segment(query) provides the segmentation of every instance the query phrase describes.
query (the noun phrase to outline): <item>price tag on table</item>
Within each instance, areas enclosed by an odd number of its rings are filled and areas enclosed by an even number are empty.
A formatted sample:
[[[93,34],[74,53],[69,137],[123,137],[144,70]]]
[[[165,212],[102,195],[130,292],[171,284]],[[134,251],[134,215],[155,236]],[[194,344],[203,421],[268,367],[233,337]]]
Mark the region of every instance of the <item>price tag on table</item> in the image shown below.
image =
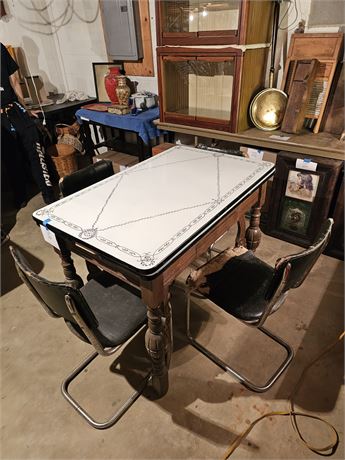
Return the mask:
[[[45,241],[52,245],[59,250],[60,250],[60,248],[56,239],[56,237],[54,233],[43,225],[40,225],[40,227],[43,237]]]

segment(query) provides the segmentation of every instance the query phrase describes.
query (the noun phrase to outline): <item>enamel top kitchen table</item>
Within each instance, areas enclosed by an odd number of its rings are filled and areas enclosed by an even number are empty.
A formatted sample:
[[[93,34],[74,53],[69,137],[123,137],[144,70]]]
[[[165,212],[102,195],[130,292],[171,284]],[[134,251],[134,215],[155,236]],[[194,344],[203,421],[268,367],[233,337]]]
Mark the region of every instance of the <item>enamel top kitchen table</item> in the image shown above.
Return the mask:
[[[177,276],[194,260],[206,251],[233,224],[238,223],[237,244],[247,243],[248,248],[255,249],[260,240],[260,209],[264,201],[266,182],[274,174],[274,164],[263,161],[258,162],[245,158],[180,145],[174,147],[147,160],[52,204],[36,211],[33,216],[36,221],[55,234],[59,242],[66,277],[71,279],[73,272],[69,266],[68,250],[74,252],[110,272],[136,278],[148,311],[148,330],[146,334],[146,347],[152,361],[153,371],[153,386],[158,395],[164,395],[168,388],[168,372],[171,350],[169,295],[169,287]],[[244,215],[251,207],[252,213],[249,227],[245,232]]]

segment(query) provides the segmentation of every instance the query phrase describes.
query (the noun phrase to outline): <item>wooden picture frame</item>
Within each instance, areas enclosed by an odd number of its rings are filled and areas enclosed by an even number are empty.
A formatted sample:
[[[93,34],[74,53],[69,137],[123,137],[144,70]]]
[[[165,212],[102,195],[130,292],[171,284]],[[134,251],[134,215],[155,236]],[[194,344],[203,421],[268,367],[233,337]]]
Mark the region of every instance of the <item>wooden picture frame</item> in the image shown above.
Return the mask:
[[[322,158],[317,158],[317,167],[315,171],[296,167],[296,159],[304,159],[301,155],[285,152],[280,152],[277,157],[276,170],[272,186],[270,205],[270,210],[264,230],[267,234],[292,243],[306,247],[313,243],[323,222],[330,214],[334,192],[342,166],[342,162],[337,160],[330,160]]]
[[[104,77],[108,71],[110,67],[118,67],[122,73],[124,72],[123,61],[115,61],[113,62],[96,62],[92,63],[94,80],[96,95],[98,102],[102,103],[103,102],[111,102],[109,98],[105,89],[104,82]]]

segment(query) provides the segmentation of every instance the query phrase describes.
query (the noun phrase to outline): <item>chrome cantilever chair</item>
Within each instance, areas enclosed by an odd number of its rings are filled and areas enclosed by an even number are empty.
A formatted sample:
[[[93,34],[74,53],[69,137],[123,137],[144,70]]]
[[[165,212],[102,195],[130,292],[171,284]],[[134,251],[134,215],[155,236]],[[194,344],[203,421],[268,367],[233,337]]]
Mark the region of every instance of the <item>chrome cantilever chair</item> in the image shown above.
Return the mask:
[[[122,283],[106,273],[101,273],[98,278],[93,279],[80,289],[76,289],[62,282],[51,282],[39,276],[33,272],[20,252],[12,246],[10,248],[19,276],[38,300],[48,314],[54,318],[63,318],[71,332],[83,341],[89,343],[94,347],[95,351],[82,362],[62,383],[62,394],[78,413],[93,427],[99,429],[105,429],[113,426],[142,393],[150,378],[151,371],[142,379],[140,386],[109,420],[102,422],[98,422],[91,417],[68,392],[69,384],[99,355],[107,356],[113,354],[126,342],[134,337],[146,324],[146,308],[141,301],[139,292],[129,287],[124,288]]]
[[[290,289],[299,287],[303,282],[327,244],[330,236],[333,223],[333,219],[328,219],[324,223],[317,238],[312,246],[299,253],[278,259],[274,268],[258,258],[250,251],[243,247],[225,250],[206,264],[191,272],[187,279],[187,335],[192,345],[225,371],[240,381],[244,386],[253,391],[260,392],[266,391],[274,384],[291,362],[294,354],[292,348],[284,341],[263,327],[265,320],[282,305]],[[224,310],[247,325],[257,328],[280,345],[285,348],[287,355],[283,362],[265,384],[261,386],[250,381],[193,338],[190,331],[190,304],[192,292],[198,292]]]

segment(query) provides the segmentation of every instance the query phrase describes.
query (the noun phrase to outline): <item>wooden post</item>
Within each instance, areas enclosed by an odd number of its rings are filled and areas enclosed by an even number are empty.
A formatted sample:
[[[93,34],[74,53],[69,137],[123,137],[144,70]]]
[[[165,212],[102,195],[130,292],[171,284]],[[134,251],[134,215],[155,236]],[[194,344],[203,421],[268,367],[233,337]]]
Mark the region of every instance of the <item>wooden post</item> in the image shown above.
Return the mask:
[[[149,281],[141,280],[142,299],[147,307],[148,327],[145,338],[145,345],[152,362],[152,388],[159,398],[167,393],[169,385],[168,378],[168,369],[170,361],[171,352],[170,331],[168,334],[167,330],[170,330],[170,324],[171,318],[169,313],[168,298],[168,289],[163,287],[163,280],[161,276]]]
[[[259,245],[261,240],[260,219],[261,213],[261,209],[265,201],[266,191],[266,183],[260,187],[259,194],[258,202],[252,207],[249,227],[247,229],[245,235],[247,248],[253,251],[255,251]]]

